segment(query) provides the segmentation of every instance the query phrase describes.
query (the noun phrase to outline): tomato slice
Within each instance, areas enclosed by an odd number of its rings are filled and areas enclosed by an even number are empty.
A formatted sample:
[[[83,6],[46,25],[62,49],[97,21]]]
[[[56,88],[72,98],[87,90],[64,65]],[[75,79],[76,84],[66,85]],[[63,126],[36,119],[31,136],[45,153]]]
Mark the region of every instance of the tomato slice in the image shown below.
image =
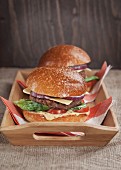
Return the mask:
[[[87,88],[90,90],[88,90],[89,92],[92,88],[97,82],[97,80],[91,80],[93,81],[86,82]]]
[[[83,105],[85,103],[83,99],[82,98],[81,102]]]
[[[53,108],[55,109],[49,109],[48,112],[52,114],[62,114],[67,112],[67,110],[63,109],[59,109]]]
[[[74,110],[74,112],[82,113],[87,112],[89,111],[89,107],[84,107],[86,108],[82,108],[78,110]]]

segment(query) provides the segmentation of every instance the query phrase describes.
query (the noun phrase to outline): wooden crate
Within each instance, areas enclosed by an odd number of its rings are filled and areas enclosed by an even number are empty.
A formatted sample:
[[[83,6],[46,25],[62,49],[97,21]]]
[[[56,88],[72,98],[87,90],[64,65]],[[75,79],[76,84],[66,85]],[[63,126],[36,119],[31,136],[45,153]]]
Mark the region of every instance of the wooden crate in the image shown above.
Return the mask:
[[[27,123],[23,125],[15,125],[7,109],[6,109],[1,126],[1,131],[6,137],[11,144],[16,145],[40,145],[47,146],[56,145],[63,146],[61,145],[70,146],[103,146],[105,145],[115,136],[119,129],[116,117],[112,110],[110,109],[102,125],[94,125],[78,122],[46,122],[48,123],[42,122],[37,122]],[[16,81],[17,79],[23,81],[25,81],[28,75],[31,71],[31,69],[22,69],[24,70],[19,70],[14,81],[10,95],[9,100],[14,101],[25,97],[25,96]],[[81,137],[79,136],[73,136],[69,137],[63,136],[44,136],[36,134],[38,132],[62,132],[83,132]],[[103,83],[100,90],[96,100],[92,105],[99,103],[99,102],[104,100],[109,97],[108,96],[106,88],[104,84]]]

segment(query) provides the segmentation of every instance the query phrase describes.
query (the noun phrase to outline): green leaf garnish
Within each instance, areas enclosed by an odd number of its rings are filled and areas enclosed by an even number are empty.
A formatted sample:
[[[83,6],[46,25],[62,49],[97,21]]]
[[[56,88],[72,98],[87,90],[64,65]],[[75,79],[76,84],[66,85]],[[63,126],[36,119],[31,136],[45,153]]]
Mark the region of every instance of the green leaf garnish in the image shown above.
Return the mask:
[[[85,82],[88,82],[94,80],[99,80],[99,77],[97,76],[93,76],[85,78]]]
[[[86,104],[84,103],[80,105],[72,108],[70,109],[75,110],[80,110],[81,108],[85,108],[86,106]]]
[[[32,101],[28,99],[21,99],[18,101],[14,101],[14,104],[21,108],[23,110],[33,111],[37,112],[42,111],[46,111],[50,108],[46,105],[45,105]]]

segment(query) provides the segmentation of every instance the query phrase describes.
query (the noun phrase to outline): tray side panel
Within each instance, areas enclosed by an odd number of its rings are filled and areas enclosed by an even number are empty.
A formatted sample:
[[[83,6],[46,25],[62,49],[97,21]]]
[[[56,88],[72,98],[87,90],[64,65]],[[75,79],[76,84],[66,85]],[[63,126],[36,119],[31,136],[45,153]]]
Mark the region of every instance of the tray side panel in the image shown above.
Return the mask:
[[[55,122],[53,125],[53,123],[47,126],[44,125],[44,123],[39,125],[38,127],[36,123],[34,124],[30,124],[27,126],[22,125],[24,126],[22,128],[7,130],[7,129],[2,132],[8,139],[10,143],[11,143],[14,145],[41,145],[46,146],[53,145],[74,146],[72,145],[79,146],[102,146],[107,144],[113,137],[117,132],[117,130],[113,128],[109,130],[107,129],[109,128],[101,128],[103,127],[98,128],[94,126],[90,126],[82,124],[78,124],[74,126],[68,126],[64,124],[64,125],[61,124],[57,126],[56,126]],[[45,132],[52,131],[50,132],[57,131],[55,132],[63,131],[65,130],[66,131],[78,131],[83,132],[83,135],[82,136],[72,137],[66,137],[50,136],[36,135],[37,132]]]
[[[22,92],[21,88],[20,87],[16,81],[16,80],[20,80],[24,82],[25,80],[23,76],[20,71],[18,71],[13,84],[10,94],[9,99],[10,101],[14,101],[24,97],[26,98],[26,97]],[[5,127],[8,126],[8,127],[12,125],[15,125],[11,116],[7,108],[6,107],[6,111],[5,111],[1,125],[1,127]]]
[[[109,109],[109,110],[102,124],[103,125],[111,127],[117,127],[118,129],[118,124],[116,116],[113,112],[112,109]],[[96,104],[110,97],[109,96],[109,95],[106,88],[105,84],[103,83],[100,89],[97,97],[95,101],[95,105]]]

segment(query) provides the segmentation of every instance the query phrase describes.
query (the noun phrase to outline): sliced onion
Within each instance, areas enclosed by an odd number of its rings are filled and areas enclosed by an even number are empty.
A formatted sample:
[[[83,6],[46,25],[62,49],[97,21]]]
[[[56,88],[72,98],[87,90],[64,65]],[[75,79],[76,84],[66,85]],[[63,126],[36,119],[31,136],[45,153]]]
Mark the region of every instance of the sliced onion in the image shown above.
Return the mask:
[[[32,91],[30,93],[31,96],[36,97],[37,97],[37,93],[36,93]]]
[[[35,93],[36,92],[31,91],[31,96],[34,97],[42,99],[49,99],[49,97],[44,95]]]
[[[87,68],[87,64],[83,64],[81,65],[69,66],[74,70],[82,70]]]
[[[45,95],[34,93],[36,92],[31,91],[31,96],[34,97],[38,98],[39,99],[50,99],[50,97]],[[80,96],[72,96],[61,98],[62,99],[71,100],[76,101],[74,100],[79,100],[84,98],[84,94]]]
[[[72,96],[66,97],[63,99],[69,100],[73,100],[74,101],[79,100],[84,98],[84,95],[80,95],[82,96]]]
[[[37,98],[44,99],[49,99],[49,97],[44,95],[38,94],[37,93]]]

